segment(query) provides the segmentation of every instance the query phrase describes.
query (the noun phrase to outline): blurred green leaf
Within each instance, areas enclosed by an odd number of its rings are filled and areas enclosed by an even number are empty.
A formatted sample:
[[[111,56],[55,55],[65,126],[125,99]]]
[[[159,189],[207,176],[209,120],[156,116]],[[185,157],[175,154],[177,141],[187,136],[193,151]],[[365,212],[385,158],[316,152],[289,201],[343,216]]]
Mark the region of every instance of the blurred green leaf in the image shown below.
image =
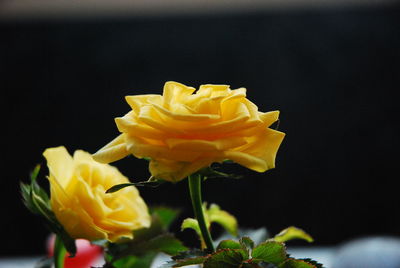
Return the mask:
[[[324,268],[323,264],[320,263],[314,260],[309,258],[304,258],[306,259],[299,259],[313,265],[317,268]]]
[[[242,247],[246,249],[251,250],[254,248],[254,243],[252,239],[248,237],[243,237],[241,238],[240,238],[239,242],[242,246]]]
[[[223,210],[221,210],[219,206],[215,204],[211,204],[209,208],[207,208],[207,203],[203,203],[203,208],[207,227],[210,228],[211,223],[216,223],[220,224],[223,228],[233,236],[238,236],[238,226],[236,218],[234,216]],[[201,233],[200,228],[196,219],[191,218],[187,218],[182,222],[181,229],[183,230],[188,229],[192,229],[196,231],[197,235],[201,238]]]
[[[313,264],[308,262],[305,260],[289,258],[289,259],[284,262],[283,264],[279,265],[279,268],[320,268],[323,266],[317,266]]]
[[[169,229],[171,225],[176,219],[180,212],[180,210],[162,206],[158,206],[160,207],[152,207],[150,210],[152,214],[156,214],[158,216],[161,223],[165,230],[167,230]]]
[[[163,252],[169,255],[175,255],[179,253],[180,252],[188,250],[188,248],[183,245],[181,241],[176,238],[171,234],[167,233],[168,234],[163,234],[156,237],[143,243],[141,246],[143,247],[142,250],[146,252],[149,251]]]
[[[185,218],[181,225],[181,229],[182,231],[186,229],[193,229],[200,237],[201,235],[201,233],[199,225],[197,220],[192,218]]]
[[[232,240],[224,240],[220,242],[217,247],[217,250],[226,249],[243,249],[243,247],[239,242]]]
[[[219,206],[215,204],[211,204],[208,210],[206,210],[206,213],[208,217],[209,222],[212,223],[214,222],[219,224],[225,228],[230,234],[234,236],[238,236],[238,225],[237,221],[235,217],[229,213],[223,210],[221,210]]]
[[[252,254],[253,259],[257,260],[258,261],[262,261],[273,264],[278,265],[284,261],[285,261],[287,257],[285,245],[283,243],[274,241],[267,241],[258,245],[253,249]]]
[[[174,267],[181,267],[189,265],[200,264],[204,263],[204,262],[207,258],[207,256],[203,255],[197,255],[192,256],[184,258],[174,258],[173,256],[173,260],[168,262],[164,264],[161,268]]]
[[[20,185],[21,193],[24,205],[28,208],[28,210],[35,214],[39,214],[40,216],[40,211],[36,208],[35,204],[32,202],[31,193],[31,186],[27,184],[25,184],[21,182]]]
[[[205,257],[209,254],[205,251],[198,249],[191,249],[189,250],[180,252],[180,253],[172,257],[173,260],[177,260],[177,261],[190,258]]]
[[[278,242],[284,242],[295,239],[302,239],[307,241],[308,242],[312,242],[314,241],[312,237],[303,230],[299,228],[292,226],[285,229],[275,236],[273,239],[274,240]]]
[[[150,187],[154,188],[157,187],[163,183],[163,181],[158,180],[154,180],[150,181],[146,181],[134,183],[127,183],[119,184],[115,185],[110,188],[106,190],[106,193],[113,193],[118,191],[126,187],[132,186],[143,187]]]
[[[76,249],[75,240],[69,236],[69,235],[58,221],[56,217],[51,208],[50,201],[48,195],[44,189],[37,183],[37,179],[40,169],[40,165],[37,165],[30,175],[31,180],[30,184],[25,184],[21,182],[20,185],[21,192],[24,204],[32,213],[37,214],[45,218],[47,227],[61,239],[66,249],[73,257],[76,253]]]
[[[211,255],[204,263],[204,268],[238,268],[246,258],[244,257],[247,253],[243,250],[239,249],[224,249],[216,252]]]
[[[116,261],[109,267],[120,268],[150,268],[153,262],[156,255],[157,254],[152,252],[147,254],[146,254],[139,257],[135,256],[127,256]]]
[[[37,164],[31,173],[30,172],[30,177],[31,181],[36,181],[37,178],[41,168],[41,166],[39,163],[38,166]]]
[[[162,252],[171,255],[175,255],[182,251],[187,251],[188,249],[183,245],[181,241],[176,238],[171,234],[167,232],[167,225],[169,225],[173,219],[173,214],[178,215],[171,212],[175,210],[168,211],[167,207],[164,209],[153,209],[151,225],[149,228],[144,228],[133,232],[134,238],[135,239],[120,243],[109,243],[106,251],[107,261],[107,267],[113,267],[111,265],[116,262],[129,256],[133,256],[140,259],[143,256],[151,257],[150,253],[157,253]],[[133,262],[134,258],[125,260]]]

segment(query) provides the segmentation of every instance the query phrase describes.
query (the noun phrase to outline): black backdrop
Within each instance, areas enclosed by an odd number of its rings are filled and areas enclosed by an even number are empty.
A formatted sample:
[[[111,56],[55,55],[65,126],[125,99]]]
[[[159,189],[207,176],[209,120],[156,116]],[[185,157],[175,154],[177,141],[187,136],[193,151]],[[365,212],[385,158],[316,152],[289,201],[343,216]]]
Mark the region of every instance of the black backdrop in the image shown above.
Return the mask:
[[[47,147],[65,145],[69,150],[82,149],[94,152],[118,134],[112,118],[125,114],[130,109],[124,100],[124,95],[150,93],[161,94],[164,81],[172,80],[195,86],[206,83],[228,83],[234,88],[245,86],[248,90],[248,98],[256,103],[262,111],[281,109],[280,129],[288,134],[277,156],[277,168],[261,175],[232,164],[223,169],[243,174],[245,178],[237,181],[218,179],[207,181],[204,187],[204,200],[216,203],[237,216],[242,226],[249,227],[267,226],[272,234],[290,225],[302,227],[315,236],[317,244],[334,244],[357,236],[373,234],[400,235],[400,220],[396,216],[400,199],[394,183],[398,180],[399,143],[398,104],[397,92],[400,86],[400,8],[391,6],[379,8],[289,11],[197,16],[46,20],[4,21],[0,23],[0,66],[1,112],[3,124],[1,132],[1,207],[2,255],[43,253],[43,245],[47,232],[40,219],[28,213],[20,201],[17,182],[28,179],[28,173],[36,163],[45,163],[40,153]],[[175,185],[169,184],[156,189],[142,189],[142,194],[149,204],[164,204],[183,208],[183,216],[191,216],[186,181]],[[146,163],[131,157],[114,164],[136,181],[148,178]],[[44,185],[47,169],[40,174]],[[189,231],[182,238],[192,237]]]

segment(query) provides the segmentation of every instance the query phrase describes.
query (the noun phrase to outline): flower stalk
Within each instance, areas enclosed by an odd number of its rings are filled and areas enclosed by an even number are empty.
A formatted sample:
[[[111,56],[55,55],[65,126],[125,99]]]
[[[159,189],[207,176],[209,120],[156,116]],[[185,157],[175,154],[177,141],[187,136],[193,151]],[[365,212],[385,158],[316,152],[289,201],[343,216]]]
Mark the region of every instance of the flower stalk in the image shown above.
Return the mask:
[[[64,262],[67,250],[66,252],[66,249],[62,241],[57,234],[56,237],[54,245],[54,262],[55,268],[64,268]]]
[[[202,176],[197,173],[188,176],[190,195],[195,216],[198,222],[202,237],[208,251],[213,253],[215,250],[210,233],[207,227],[206,223],[202,204],[201,189]]]

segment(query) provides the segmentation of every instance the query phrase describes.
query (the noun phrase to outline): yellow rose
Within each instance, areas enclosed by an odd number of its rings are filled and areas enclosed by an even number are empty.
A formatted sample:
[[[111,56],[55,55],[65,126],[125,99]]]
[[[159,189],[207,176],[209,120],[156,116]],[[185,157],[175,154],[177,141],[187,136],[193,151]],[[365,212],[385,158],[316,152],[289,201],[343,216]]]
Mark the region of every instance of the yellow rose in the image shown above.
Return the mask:
[[[263,172],[274,167],[276,154],[285,134],[267,127],[278,120],[279,110],[265,113],[259,112],[257,106],[246,98],[246,88],[232,90],[226,85],[202,85],[196,93],[194,88],[174,82],[167,82],[164,87],[163,95],[147,95],[127,96],[126,99],[132,110],[124,116],[115,119],[118,129],[122,134],[94,154],[94,159],[100,162],[107,163],[118,160],[130,154],[140,158],[150,158],[149,168],[152,176],[175,182],[181,180],[189,175],[214,162],[220,162],[228,159],[255,171]]]
[[[51,198],[51,207],[57,218],[72,238],[82,238],[90,240],[107,239],[110,241],[115,241],[122,237],[127,237],[132,238],[132,230],[150,226],[150,217],[148,213],[148,208],[139,194],[138,190],[134,187],[128,187],[114,193],[106,194],[105,191],[114,185],[129,182],[127,178],[124,176],[114,167],[96,162],[89,153],[79,150],[75,152],[72,158],[64,147],[46,149],[43,154],[46,159],[49,170],[49,175]]]

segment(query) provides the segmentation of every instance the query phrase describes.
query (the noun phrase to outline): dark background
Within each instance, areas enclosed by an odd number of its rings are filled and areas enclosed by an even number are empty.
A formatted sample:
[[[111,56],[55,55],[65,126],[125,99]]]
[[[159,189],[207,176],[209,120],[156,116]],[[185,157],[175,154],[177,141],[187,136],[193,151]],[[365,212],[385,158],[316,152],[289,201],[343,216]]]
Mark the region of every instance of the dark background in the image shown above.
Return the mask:
[[[28,213],[21,203],[18,187],[19,180],[27,181],[30,170],[38,163],[46,164],[41,155],[45,148],[64,145],[72,152],[80,148],[94,153],[118,134],[113,119],[130,111],[123,96],[146,93],[161,94],[164,82],[172,80],[196,87],[208,83],[230,84],[232,88],[247,87],[249,99],[256,103],[261,111],[281,110],[280,130],[288,133],[277,156],[277,168],[260,175],[235,165],[224,166],[223,170],[244,175],[242,180],[213,179],[204,184],[204,200],[215,202],[238,217],[240,224],[245,227],[267,226],[272,234],[290,225],[302,227],[314,236],[317,245],[332,245],[356,237],[375,234],[400,235],[400,221],[397,216],[400,198],[395,184],[399,177],[399,149],[398,92],[400,85],[400,6],[324,9],[205,15],[128,18],[0,21],[0,79],[2,128],[1,135],[1,222],[1,255],[42,254],[47,233],[41,219]],[[184,180],[176,185],[168,184],[155,189],[141,189],[142,195],[150,205],[163,204],[183,208],[182,217],[191,215],[187,184]],[[114,164],[135,181],[148,179],[147,163],[130,157]],[[47,184],[45,167],[41,174],[43,186]],[[182,238],[188,239],[194,235],[186,230]]]

